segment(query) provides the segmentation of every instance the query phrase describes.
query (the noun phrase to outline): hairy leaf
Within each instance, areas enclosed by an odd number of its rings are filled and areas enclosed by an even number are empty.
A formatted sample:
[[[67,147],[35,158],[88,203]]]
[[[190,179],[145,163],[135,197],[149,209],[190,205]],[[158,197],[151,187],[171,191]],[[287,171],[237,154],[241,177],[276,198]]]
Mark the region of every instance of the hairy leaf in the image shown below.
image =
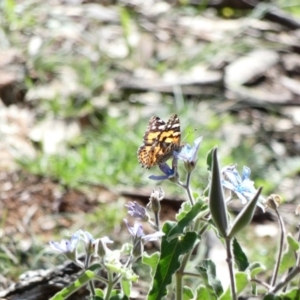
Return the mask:
[[[166,234],[162,239],[161,254],[159,262],[157,266],[153,281],[152,287],[148,295],[148,300],[158,300],[162,299],[167,293],[167,287],[172,281],[172,277],[175,272],[179,269],[180,265],[180,256],[192,250],[197,240],[197,234],[194,232],[188,232],[183,236],[177,239],[174,239],[169,242],[167,237],[170,232],[177,224],[169,221],[164,224],[162,231]]]

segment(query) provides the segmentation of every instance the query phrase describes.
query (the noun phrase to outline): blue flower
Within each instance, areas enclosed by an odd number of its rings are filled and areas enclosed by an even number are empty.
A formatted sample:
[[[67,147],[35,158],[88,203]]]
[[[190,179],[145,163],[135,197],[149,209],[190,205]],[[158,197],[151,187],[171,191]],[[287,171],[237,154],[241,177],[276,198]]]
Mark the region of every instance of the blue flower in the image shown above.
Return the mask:
[[[176,179],[178,175],[177,174],[177,164],[175,167],[173,162],[173,164],[173,166],[171,169],[169,166],[165,161],[164,163],[160,164],[159,165],[160,170],[165,174],[163,175],[158,176],[156,175],[152,175],[148,177],[153,180],[157,180]],[[174,158],[175,159],[172,161],[176,160],[176,161],[178,160]]]
[[[198,158],[197,160],[198,150],[199,150],[202,139],[202,137],[198,137],[194,142],[194,144],[192,147],[188,144],[186,144],[184,145],[179,153],[175,153],[175,157],[184,161],[187,171],[191,171],[195,168]]]
[[[95,243],[95,239],[94,238],[88,231],[78,230],[79,237],[82,242],[83,240],[85,247],[87,255],[88,254],[92,254],[94,250]]]
[[[222,168],[222,172],[224,179],[221,181],[224,188],[225,188],[236,194],[237,197],[241,200],[242,204],[245,204],[253,198],[257,192],[257,190],[254,186],[254,182],[250,180],[250,176],[251,172],[250,168],[246,166],[243,167],[242,178],[236,169],[236,165],[232,165]],[[259,201],[257,204],[264,212],[265,208]],[[259,199],[262,200],[266,200],[260,196]]]
[[[78,230],[79,238],[83,241],[84,241],[85,244],[93,244],[95,240],[93,237],[88,231]]]
[[[66,255],[70,260],[75,260],[76,258],[76,247],[78,243],[79,239],[79,233],[77,232],[71,236],[70,240],[64,239],[59,242],[53,241],[49,242],[49,244],[52,250],[53,250]]]

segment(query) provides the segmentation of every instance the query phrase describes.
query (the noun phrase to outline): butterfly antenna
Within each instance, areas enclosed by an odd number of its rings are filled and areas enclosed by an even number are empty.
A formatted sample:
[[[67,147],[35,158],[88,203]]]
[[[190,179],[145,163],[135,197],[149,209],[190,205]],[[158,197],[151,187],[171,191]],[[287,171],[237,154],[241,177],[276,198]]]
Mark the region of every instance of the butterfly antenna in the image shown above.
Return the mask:
[[[187,135],[184,137],[183,142],[186,142],[187,138],[193,133],[197,131],[197,129],[196,127],[193,131],[189,131]]]

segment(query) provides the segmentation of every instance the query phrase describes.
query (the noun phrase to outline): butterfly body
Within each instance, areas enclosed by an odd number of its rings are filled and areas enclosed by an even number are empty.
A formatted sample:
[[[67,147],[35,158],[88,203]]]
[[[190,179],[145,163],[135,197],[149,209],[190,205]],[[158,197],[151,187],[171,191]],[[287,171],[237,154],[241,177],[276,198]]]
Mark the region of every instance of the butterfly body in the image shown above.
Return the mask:
[[[161,164],[169,159],[173,155],[173,151],[179,151],[181,148],[180,140],[181,136],[180,127],[180,122],[177,114],[173,114],[166,123],[163,120],[156,116],[151,117],[149,121],[148,126],[143,139],[143,144],[139,147],[138,152],[138,159],[140,163],[143,167],[150,168],[155,165]]]

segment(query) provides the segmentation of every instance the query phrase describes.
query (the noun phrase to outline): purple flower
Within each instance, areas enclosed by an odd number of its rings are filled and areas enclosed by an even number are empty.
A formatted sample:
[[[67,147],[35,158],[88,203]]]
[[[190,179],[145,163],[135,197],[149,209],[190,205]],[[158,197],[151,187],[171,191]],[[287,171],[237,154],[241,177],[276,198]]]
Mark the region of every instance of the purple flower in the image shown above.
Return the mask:
[[[134,227],[130,226],[128,220],[124,219],[124,221],[127,227],[129,232],[133,238],[133,240],[144,240],[145,242],[150,241],[156,240],[163,236],[165,234],[162,232],[158,231],[152,234],[145,235],[143,231],[142,225],[137,222],[135,222]]]
[[[202,139],[202,137],[198,137],[194,142],[194,144],[192,147],[188,144],[185,144],[179,153],[176,153],[175,156],[179,159],[183,160],[185,164],[186,169],[189,171],[193,170],[195,168],[198,158],[197,160],[198,150],[199,150]]]
[[[129,203],[124,206],[128,208],[128,215],[129,213],[132,217],[141,219],[142,220],[147,222],[149,219],[149,217],[145,208],[140,205],[136,202],[135,201],[133,202],[127,202]]]
[[[143,246],[145,242],[149,241],[153,241],[159,239],[162,235],[163,237],[164,233],[159,231],[154,233],[154,234],[145,235],[143,231],[142,225],[137,222],[136,221],[133,227],[129,225],[129,223],[125,218],[124,221],[128,229],[128,230],[132,237],[133,243],[132,241],[133,247],[131,253],[133,257],[137,258],[141,256],[143,252],[144,246]]]
[[[129,225],[129,223],[127,219],[124,219],[124,221],[126,225],[129,232],[134,239],[137,238],[142,238],[143,234],[144,236],[142,225],[137,222],[135,222],[133,227]]]
[[[225,188],[236,194],[239,199],[241,200],[242,204],[245,204],[253,198],[257,192],[254,186],[254,182],[250,180],[251,171],[249,167],[243,166],[242,176],[241,178],[236,168],[236,164],[222,168],[222,172],[224,179],[221,181],[224,188]],[[257,204],[264,212],[266,208],[259,202]],[[260,196],[259,200],[264,200],[264,198]]]

